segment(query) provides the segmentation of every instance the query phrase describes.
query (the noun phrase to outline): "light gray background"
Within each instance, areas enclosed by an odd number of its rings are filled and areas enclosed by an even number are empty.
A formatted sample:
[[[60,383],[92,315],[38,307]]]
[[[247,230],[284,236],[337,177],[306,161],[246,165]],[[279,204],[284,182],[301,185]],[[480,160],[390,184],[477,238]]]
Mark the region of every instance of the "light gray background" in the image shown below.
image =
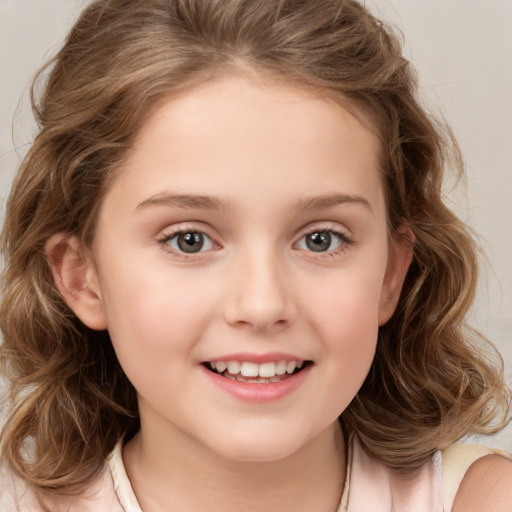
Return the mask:
[[[482,279],[477,301],[472,313],[473,324],[496,342],[506,361],[506,371],[510,382],[512,378],[512,48],[512,0],[368,0],[367,4],[385,19],[391,21],[404,33],[406,54],[418,68],[424,100],[434,112],[440,113],[450,122],[461,145],[468,171],[467,189],[447,186],[447,195],[455,210],[477,230],[488,261],[483,261]],[[28,86],[34,73],[46,58],[54,54],[86,0],[0,0],[0,208],[2,212],[13,175],[35,132],[28,100]],[[503,447],[512,451],[512,426],[495,438],[480,440],[485,444]]]

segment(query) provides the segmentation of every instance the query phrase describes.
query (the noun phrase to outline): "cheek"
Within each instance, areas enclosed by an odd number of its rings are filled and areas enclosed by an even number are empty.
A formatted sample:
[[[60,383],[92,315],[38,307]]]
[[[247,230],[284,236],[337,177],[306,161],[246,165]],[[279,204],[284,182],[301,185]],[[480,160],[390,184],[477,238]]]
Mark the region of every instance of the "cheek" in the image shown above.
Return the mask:
[[[369,369],[375,353],[378,334],[378,327],[377,308],[369,304],[368,296],[351,295],[344,297],[331,306],[330,310],[326,310],[326,315],[321,328],[323,333],[321,337],[324,341],[326,353],[330,362],[338,373],[343,376],[343,381],[357,388],[361,385]]]
[[[203,331],[202,322],[206,314],[199,304],[197,291],[186,286],[182,287],[172,281],[155,273],[146,271],[139,276],[135,275],[127,282],[113,275],[110,283],[124,283],[106,291],[105,300],[109,334],[118,359],[125,373],[141,397],[155,397],[169,402],[168,389],[179,389],[186,381],[186,372],[193,364],[193,350]]]
[[[316,289],[310,286],[310,292],[306,296],[302,306],[307,309],[318,318],[318,322],[331,330],[363,330],[367,327],[374,329],[378,324],[378,315],[383,276],[383,271],[373,271],[369,267],[358,269],[348,269],[326,276],[322,283],[317,283]]]
[[[135,359],[142,357],[146,360],[152,360],[156,364],[162,361],[161,356],[174,355],[189,349],[201,335],[203,325],[210,313],[212,301],[208,294],[208,286],[197,288],[197,282],[177,273],[155,267],[137,268],[123,268],[119,265],[116,270],[111,271],[102,292],[109,333],[120,360],[126,357]],[[122,278],[130,274],[130,279]]]
[[[307,304],[312,321],[310,326],[315,330],[316,337],[322,342],[324,357],[332,376],[332,383],[335,388],[340,385],[340,379],[344,390],[343,395],[345,401],[355,394],[364,380],[374,358],[378,334],[378,311],[382,277],[380,273],[373,275],[369,272],[352,272],[344,274],[340,272],[336,279],[331,279],[323,288],[323,293],[310,294]]]

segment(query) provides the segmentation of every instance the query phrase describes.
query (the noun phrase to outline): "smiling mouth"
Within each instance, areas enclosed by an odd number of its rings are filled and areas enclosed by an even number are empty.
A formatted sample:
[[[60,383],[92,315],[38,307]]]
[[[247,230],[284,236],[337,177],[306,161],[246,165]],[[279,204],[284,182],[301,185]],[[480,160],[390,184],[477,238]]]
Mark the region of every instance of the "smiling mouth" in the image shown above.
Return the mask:
[[[280,360],[280,361],[260,363],[246,361],[242,362],[238,361],[216,361],[204,363],[205,367],[212,372],[229,379],[251,384],[262,384],[277,383],[287,379],[301,371],[311,364],[311,361],[288,361]]]

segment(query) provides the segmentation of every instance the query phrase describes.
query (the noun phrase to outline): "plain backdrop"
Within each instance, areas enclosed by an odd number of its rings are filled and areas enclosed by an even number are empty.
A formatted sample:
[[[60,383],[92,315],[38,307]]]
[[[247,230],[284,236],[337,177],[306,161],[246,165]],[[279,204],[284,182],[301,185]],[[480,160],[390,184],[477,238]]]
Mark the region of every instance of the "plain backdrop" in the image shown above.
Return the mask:
[[[422,97],[431,110],[449,121],[460,143],[467,167],[467,187],[446,186],[446,193],[453,207],[479,234],[487,258],[482,263],[482,276],[477,301],[472,312],[472,323],[494,341],[505,357],[507,378],[512,381],[512,50],[512,0],[367,0],[367,4],[382,17],[391,22],[405,35],[405,55],[418,67]],[[0,0],[0,201],[1,221],[12,178],[35,133],[28,97],[28,86],[35,72],[44,61],[56,52],[81,8],[87,4],[87,0]],[[497,437],[478,441],[486,444],[512,450],[512,426]]]

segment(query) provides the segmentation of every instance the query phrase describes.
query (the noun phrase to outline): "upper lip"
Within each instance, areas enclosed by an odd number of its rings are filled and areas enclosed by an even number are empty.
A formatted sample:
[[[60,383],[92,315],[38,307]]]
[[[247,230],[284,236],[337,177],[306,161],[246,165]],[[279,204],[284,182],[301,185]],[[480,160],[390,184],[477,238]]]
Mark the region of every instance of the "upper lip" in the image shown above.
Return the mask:
[[[288,362],[293,361],[300,363],[306,361],[306,359],[296,355],[277,352],[273,352],[271,353],[260,354],[250,353],[236,353],[226,354],[216,357],[209,358],[203,362],[205,363],[223,361],[229,361],[252,362],[260,364],[269,362],[284,361]]]

